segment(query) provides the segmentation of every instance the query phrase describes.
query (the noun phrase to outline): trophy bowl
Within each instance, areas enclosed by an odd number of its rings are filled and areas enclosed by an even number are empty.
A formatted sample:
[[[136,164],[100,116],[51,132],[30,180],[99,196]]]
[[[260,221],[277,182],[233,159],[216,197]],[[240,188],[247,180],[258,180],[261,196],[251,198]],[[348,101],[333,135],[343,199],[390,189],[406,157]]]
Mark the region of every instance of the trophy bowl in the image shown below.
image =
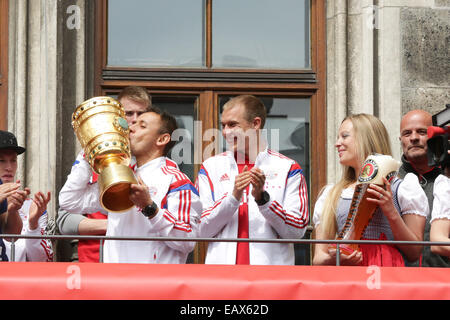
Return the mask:
[[[375,184],[384,187],[383,176],[391,183],[396,176],[401,163],[388,155],[374,154],[367,157],[362,167],[353,195],[347,218],[344,226],[337,236],[336,240],[361,240],[366,229],[372,218],[374,213],[377,208],[376,204],[371,203],[366,199],[371,196],[367,191],[370,184]],[[355,251],[359,251],[359,244],[340,244],[340,249],[343,255],[350,255]],[[330,247],[336,248],[336,244],[330,244]]]
[[[131,157],[129,138],[129,130],[125,115],[124,109],[116,99],[104,96],[90,98],[78,106],[73,113],[72,118],[72,126],[81,145],[84,151],[86,160],[88,161],[93,171],[98,174],[98,180],[100,195],[100,202],[103,208],[110,212],[123,212],[128,210],[135,205],[129,198],[130,185],[138,182],[132,170],[129,166]]]

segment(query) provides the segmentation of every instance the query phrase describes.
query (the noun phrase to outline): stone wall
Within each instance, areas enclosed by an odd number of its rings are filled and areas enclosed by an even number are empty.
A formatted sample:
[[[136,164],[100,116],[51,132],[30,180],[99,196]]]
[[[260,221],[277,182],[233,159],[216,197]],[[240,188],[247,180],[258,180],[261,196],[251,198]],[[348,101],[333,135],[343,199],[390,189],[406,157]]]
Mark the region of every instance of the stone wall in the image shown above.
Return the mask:
[[[410,110],[418,108],[435,113],[445,108],[445,104],[450,102],[450,0],[327,0],[327,120],[328,145],[327,149],[328,165],[327,170],[328,182],[332,183],[340,177],[340,168],[334,146],[340,122],[347,114],[365,112],[378,116],[384,123],[390,133],[394,156],[399,159],[401,155],[401,149],[399,141],[399,126],[402,115]]]
[[[450,102],[450,0],[445,1],[441,0],[435,2],[435,7],[429,8],[402,8],[400,12],[402,47],[401,57],[402,61],[401,93],[403,113],[415,109],[427,109],[433,114],[445,108],[445,104]]]

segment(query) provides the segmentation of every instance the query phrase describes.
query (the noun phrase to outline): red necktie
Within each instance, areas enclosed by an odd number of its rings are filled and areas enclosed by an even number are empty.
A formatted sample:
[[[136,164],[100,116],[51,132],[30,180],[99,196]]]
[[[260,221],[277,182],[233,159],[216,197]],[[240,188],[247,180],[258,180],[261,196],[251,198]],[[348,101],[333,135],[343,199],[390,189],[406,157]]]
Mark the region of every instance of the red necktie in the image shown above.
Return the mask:
[[[249,230],[248,207],[248,199],[249,185],[245,190],[239,207],[238,230],[238,238],[249,238]],[[236,264],[250,264],[249,251],[249,242],[238,242],[237,245],[236,260]],[[247,163],[239,165],[238,166],[240,174],[243,170],[244,166],[247,165],[249,171],[254,165]]]

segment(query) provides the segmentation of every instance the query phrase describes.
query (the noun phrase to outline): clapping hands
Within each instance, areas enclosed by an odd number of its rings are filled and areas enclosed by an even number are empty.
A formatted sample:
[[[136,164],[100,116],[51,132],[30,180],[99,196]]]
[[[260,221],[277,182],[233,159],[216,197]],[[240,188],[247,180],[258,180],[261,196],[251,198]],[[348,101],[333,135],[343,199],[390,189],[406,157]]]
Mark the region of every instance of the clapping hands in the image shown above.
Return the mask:
[[[15,191],[19,189],[20,185],[20,183],[5,183],[0,185],[0,202],[4,201],[6,199],[10,196],[15,193]]]
[[[261,169],[254,167],[249,171],[247,166],[245,166],[242,172],[235,177],[235,183],[233,191],[233,195],[237,200],[241,199],[244,191],[251,182],[253,188],[252,190],[252,194],[256,201],[258,200],[264,190],[264,186],[266,177],[265,177],[264,173]]]
[[[24,188],[23,190],[19,189],[20,185],[20,180],[17,180],[16,183],[8,183],[1,185],[9,185],[7,184],[13,185],[15,185],[10,187],[14,190],[11,192],[9,192],[9,196],[7,196],[8,206],[8,212],[16,212],[22,207],[23,203],[26,199],[30,193],[30,189],[28,188]]]
[[[38,221],[39,219],[46,210],[49,202],[51,198],[51,193],[47,191],[47,195],[45,195],[40,191],[34,194],[33,202],[30,207],[29,214],[29,226],[30,230],[35,230],[38,226]]]

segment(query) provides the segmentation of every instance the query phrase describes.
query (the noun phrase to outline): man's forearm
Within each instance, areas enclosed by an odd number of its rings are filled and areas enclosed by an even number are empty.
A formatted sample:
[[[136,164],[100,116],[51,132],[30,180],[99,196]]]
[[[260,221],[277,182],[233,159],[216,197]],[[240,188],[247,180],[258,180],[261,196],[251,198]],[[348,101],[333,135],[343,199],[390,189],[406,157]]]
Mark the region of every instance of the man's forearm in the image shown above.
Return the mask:
[[[83,235],[104,235],[106,234],[107,224],[107,220],[105,219],[96,219],[86,218],[82,220],[81,220],[78,226],[78,234]]]
[[[2,219],[3,233],[8,234],[21,234],[23,224],[18,211],[14,210],[15,211],[8,211],[2,215]]]

